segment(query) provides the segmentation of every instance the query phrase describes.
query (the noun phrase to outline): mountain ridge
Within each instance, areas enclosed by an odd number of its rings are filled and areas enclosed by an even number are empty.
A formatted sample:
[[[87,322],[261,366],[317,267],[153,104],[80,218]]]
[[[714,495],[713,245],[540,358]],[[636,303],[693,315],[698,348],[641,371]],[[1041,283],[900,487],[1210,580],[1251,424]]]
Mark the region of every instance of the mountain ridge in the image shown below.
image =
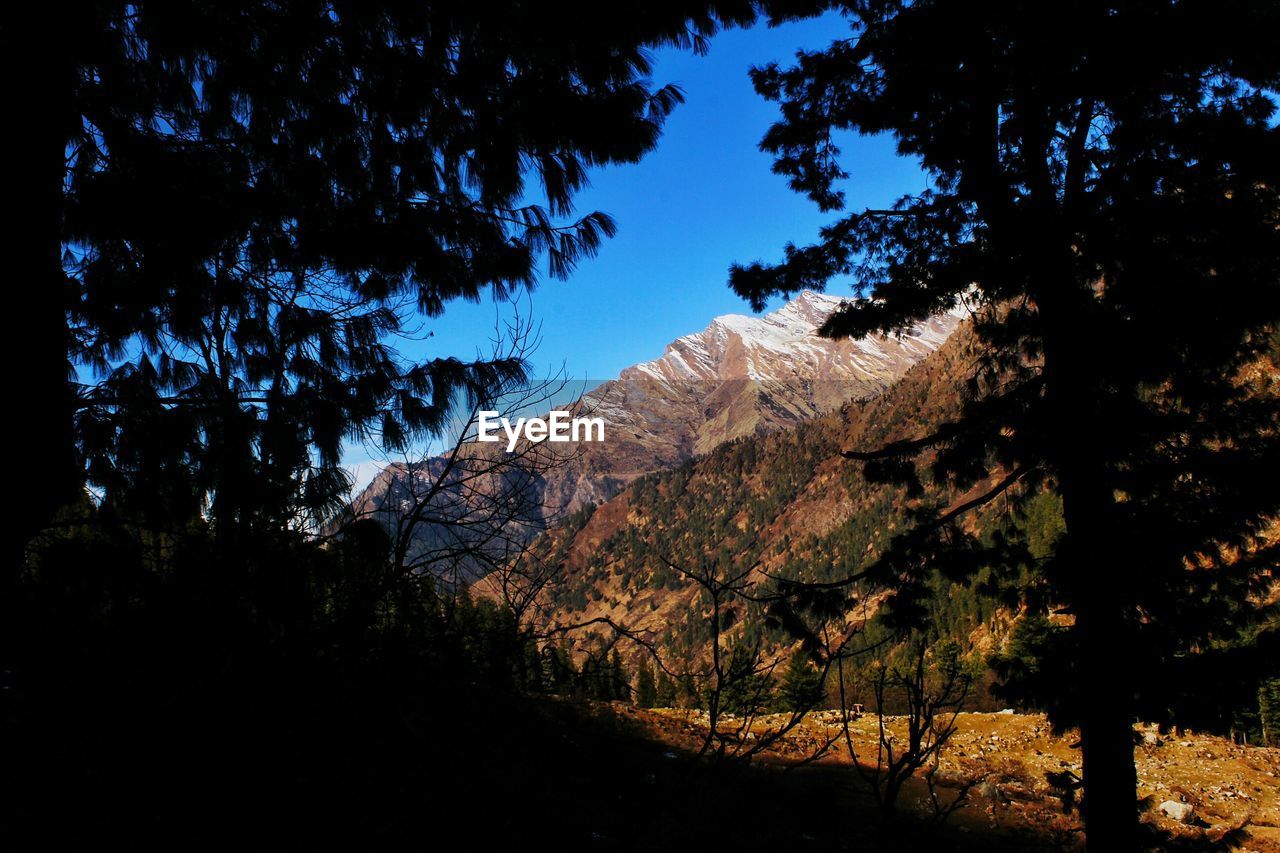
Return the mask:
[[[644,474],[672,468],[735,439],[778,431],[835,411],[851,400],[875,397],[944,343],[961,320],[958,311],[925,320],[897,336],[874,336],[861,341],[821,339],[815,331],[844,300],[806,290],[779,309],[758,317],[735,314],[717,316],[703,330],[672,340],[658,358],[629,367],[583,396],[571,409],[605,419],[605,442],[575,445],[573,458],[533,475],[540,515],[530,528],[550,526],[555,520],[588,504],[603,504]],[[356,515],[393,512],[404,490],[396,485],[409,479],[434,476],[440,465],[425,460],[417,466],[387,466],[352,503]],[[491,454],[491,446],[476,451]]]

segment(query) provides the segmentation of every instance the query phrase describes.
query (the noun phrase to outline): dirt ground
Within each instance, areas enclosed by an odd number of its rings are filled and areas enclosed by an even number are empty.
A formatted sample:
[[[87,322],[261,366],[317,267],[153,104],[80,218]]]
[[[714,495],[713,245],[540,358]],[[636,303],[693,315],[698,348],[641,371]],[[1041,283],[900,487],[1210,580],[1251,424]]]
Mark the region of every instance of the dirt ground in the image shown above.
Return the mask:
[[[1153,726],[1136,727],[1135,757],[1145,812],[1142,820],[1194,848],[1204,844],[1254,851],[1280,851],[1280,749],[1236,745],[1226,739],[1187,732],[1160,732]],[[936,778],[943,802],[968,785],[967,803],[950,818],[958,832],[999,830],[1040,836],[1048,846],[1071,849],[1083,842],[1078,809],[1064,803],[1065,789],[1052,785],[1048,773],[1061,782],[1063,773],[1082,774],[1077,732],[1054,735],[1045,716],[1007,713],[962,713],[957,720],[957,730],[941,757]],[[787,764],[810,762],[828,766],[850,765],[851,758],[841,735],[839,711],[812,712],[780,741],[758,756],[759,761]],[[708,728],[706,713],[673,709],[644,710],[617,708],[663,742],[680,751],[696,751]],[[854,750],[861,764],[876,762],[877,717],[866,713],[850,724]],[[758,717],[740,740],[745,747],[787,722],[788,714]],[[904,792],[902,807],[924,814],[932,810],[925,783],[916,779]],[[905,738],[905,721],[887,716],[888,732],[897,739]],[[740,728],[738,721],[728,720],[721,730]]]

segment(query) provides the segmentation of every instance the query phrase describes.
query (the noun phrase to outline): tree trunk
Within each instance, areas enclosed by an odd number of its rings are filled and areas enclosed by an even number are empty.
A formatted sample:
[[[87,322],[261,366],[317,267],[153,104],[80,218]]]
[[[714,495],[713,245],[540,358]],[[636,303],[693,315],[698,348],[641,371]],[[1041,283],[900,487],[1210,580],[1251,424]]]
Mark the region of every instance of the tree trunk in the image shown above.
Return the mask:
[[[74,95],[76,69],[64,24],[55,19],[62,14],[56,4],[20,4],[22,10],[6,20],[7,37],[23,41],[23,50],[12,44],[3,45],[15,100],[10,113],[21,123],[7,135],[8,161],[16,189],[12,208],[18,212],[10,225],[8,293],[13,308],[10,340],[24,339],[22,350],[9,353],[12,398],[18,402],[24,445],[11,454],[10,480],[26,492],[18,503],[16,529],[10,533],[7,575],[12,579],[19,570],[28,543],[65,506],[79,498],[82,484],[73,431],[75,396],[69,380],[68,284],[62,265],[66,147],[77,118]],[[11,67],[15,58],[31,63],[20,68]]]
[[[1050,454],[1062,499],[1066,534],[1060,553],[1065,565],[1059,584],[1074,614],[1078,656],[1074,686],[1081,731],[1086,841],[1089,851],[1122,851],[1138,849],[1137,783],[1133,739],[1132,645],[1127,618],[1133,580],[1130,567],[1118,563],[1112,554],[1118,531],[1113,529],[1114,493],[1108,477],[1108,436],[1115,425],[1105,423],[1100,411],[1106,390],[1099,381],[1106,356],[1104,343],[1088,338],[1090,297],[1088,290],[1068,280],[1038,305],[1045,328],[1044,370],[1051,428]]]
[[[1085,800],[1084,815],[1088,851],[1112,851],[1137,849],[1138,843],[1137,783],[1132,722],[1132,695],[1129,687],[1128,644],[1123,624],[1123,614],[1103,587],[1097,595],[1084,595],[1077,607],[1077,629],[1081,646],[1080,719]]]

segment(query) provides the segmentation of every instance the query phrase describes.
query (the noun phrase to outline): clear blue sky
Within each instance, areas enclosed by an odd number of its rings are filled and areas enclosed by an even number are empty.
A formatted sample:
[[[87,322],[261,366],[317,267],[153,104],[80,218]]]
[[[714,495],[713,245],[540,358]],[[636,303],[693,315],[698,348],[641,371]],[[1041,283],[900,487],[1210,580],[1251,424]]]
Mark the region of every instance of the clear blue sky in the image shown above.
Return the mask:
[[[655,53],[653,81],[680,85],[687,99],[669,118],[658,147],[638,164],[595,171],[590,188],[578,196],[577,213],[601,210],[615,217],[619,233],[603,246],[598,256],[581,263],[569,281],[544,280],[530,297],[531,312],[542,324],[543,341],[533,360],[534,375],[546,375],[548,365],[564,363],[572,377],[608,380],[628,365],[660,356],[667,342],[704,327],[716,315],[751,310],[727,288],[727,271],[732,261],[777,260],[788,239],[803,244],[813,239],[820,224],[830,219],[771,172],[772,157],[757,150],[760,139],[777,116],[777,107],[754,93],[747,75],[750,66],[790,59],[797,48],[819,48],[850,34],[844,19],[831,15],[773,29],[763,26],[721,33],[712,39],[708,56],[670,49]],[[853,175],[846,185],[849,207],[882,206],[903,193],[923,189],[925,180],[916,163],[896,156],[892,139],[851,137],[840,141]],[[435,333],[426,354],[471,357],[492,332],[496,307],[488,299],[479,305],[455,303],[426,327]]]

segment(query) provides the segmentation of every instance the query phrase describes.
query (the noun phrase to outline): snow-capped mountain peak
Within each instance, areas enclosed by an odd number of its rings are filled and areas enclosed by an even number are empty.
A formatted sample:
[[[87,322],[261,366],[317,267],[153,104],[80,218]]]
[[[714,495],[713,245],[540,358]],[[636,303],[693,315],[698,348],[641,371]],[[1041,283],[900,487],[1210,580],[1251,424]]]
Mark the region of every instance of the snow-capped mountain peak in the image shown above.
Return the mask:
[[[729,314],[716,317],[702,332],[682,336],[667,346],[663,357],[626,369],[620,379],[650,378],[670,381],[747,379],[774,382],[802,379],[860,380],[878,384],[895,379],[905,368],[926,355],[943,342],[958,322],[958,317],[946,315],[918,324],[900,337],[873,337],[860,341],[833,341],[816,336],[816,330],[847,299],[805,290],[776,311],[760,316]]]

